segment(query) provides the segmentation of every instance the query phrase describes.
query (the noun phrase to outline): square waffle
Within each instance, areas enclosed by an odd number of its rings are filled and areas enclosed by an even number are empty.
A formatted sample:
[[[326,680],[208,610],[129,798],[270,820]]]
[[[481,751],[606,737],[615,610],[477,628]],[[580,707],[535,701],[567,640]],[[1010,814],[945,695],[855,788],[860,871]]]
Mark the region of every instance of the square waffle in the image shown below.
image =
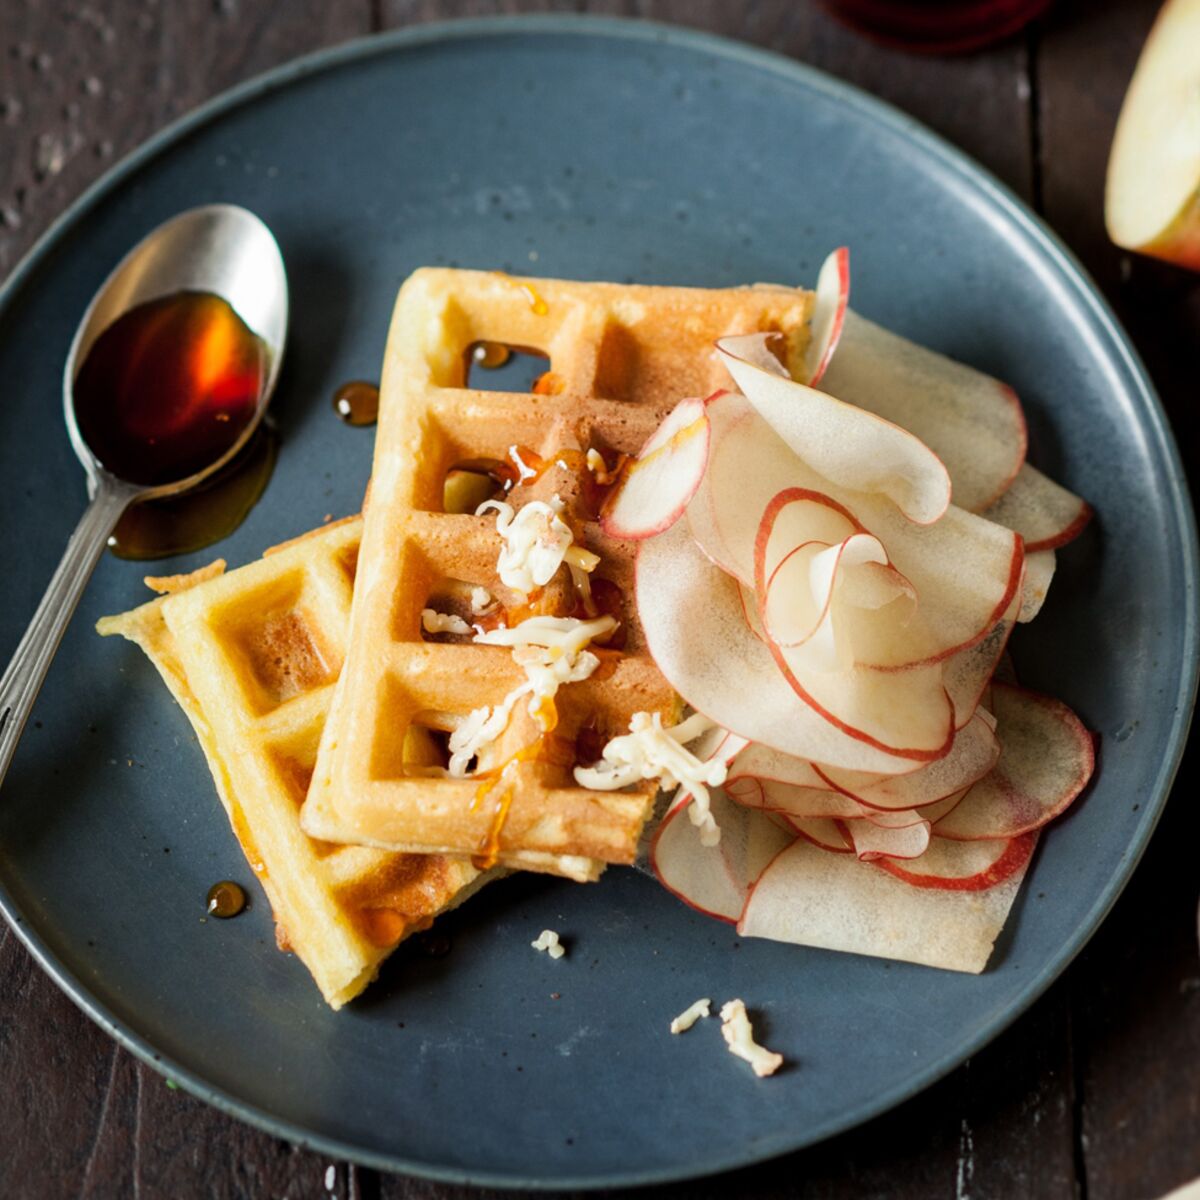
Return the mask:
[[[347,653],[302,815],[303,828],[319,839],[418,852],[472,855],[476,862],[549,871],[582,880],[595,878],[605,863],[631,863],[657,787],[652,781],[619,794],[577,787],[571,772],[577,759],[592,760],[576,744],[585,730],[596,751],[640,710],[677,717],[676,698],[648,655],[633,601],[633,545],[604,536],[597,522],[582,452],[635,454],[678,400],[729,385],[712,345],[722,335],[781,331],[789,359],[803,355],[812,298],[809,292],[772,286],[709,290],[519,279],[497,273],[423,268],[404,283],[394,311],[382,373],[380,418]],[[619,652],[599,650],[605,666],[589,679],[564,686],[557,695],[558,724],[543,753],[511,764],[504,789],[471,778],[429,777],[403,761],[406,732],[413,724],[449,728],[471,710],[500,703],[525,678],[506,649],[422,633],[421,613],[430,600],[456,588],[485,587],[508,608],[524,601],[498,581],[496,518],[444,512],[443,485],[449,469],[471,461],[509,459],[514,445],[548,466],[505,496],[514,507],[558,495],[577,540],[601,557],[595,573],[618,595],[624,642]],[[490,342],[547,356],[551,368],[530,394],[481,391],[469,387],[471,349]],[[539,738],[536,725],[520,704],[491,761],[477,763],[478,773],[529,748]],[[551,583],[534,611],[570,613],[574,594]]]
[[[122,634],[145,650],[192,723],[235,834],[273,909],[280,948],[293,950],[309,969],[327,1002],[336,1009],[364,989],[392,949],[409,934],[427,928],[435,916],[463,901],[491,877],[462,860],[392,853],[364,847],[331,845],[305,836],[298,819],[345,646],[362,521],[355,518],[325,528],[268,552],[260,561],[215,577],[209,569],[161,582],[173,592],[97,624],[101,635]]]

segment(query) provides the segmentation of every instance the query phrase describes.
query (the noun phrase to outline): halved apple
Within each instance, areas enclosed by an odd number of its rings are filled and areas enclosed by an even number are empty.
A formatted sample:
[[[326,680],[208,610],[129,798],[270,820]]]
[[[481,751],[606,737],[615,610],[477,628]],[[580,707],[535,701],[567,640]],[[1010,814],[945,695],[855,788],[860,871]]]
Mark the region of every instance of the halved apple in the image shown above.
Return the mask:
[[[1108,234],[1117,245],[1200,271],[1200,18],[1200,0],[1167,0],[1144,46],[1119,117],[1108,166],[1105,211]]]

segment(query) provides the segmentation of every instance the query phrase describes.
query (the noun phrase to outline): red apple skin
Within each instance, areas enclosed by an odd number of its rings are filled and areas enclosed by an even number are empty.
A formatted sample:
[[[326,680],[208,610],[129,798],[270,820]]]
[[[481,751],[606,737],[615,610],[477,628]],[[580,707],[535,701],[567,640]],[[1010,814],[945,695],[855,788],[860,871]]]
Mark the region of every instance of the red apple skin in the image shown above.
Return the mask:
[[[838,300],[828,340],[808,382],[809,386],[815,387],[823,376],[835,352],[840,339],[848,305],[850,282],[849,257],[849,248],[844,246],[834,250],[833,255],[837,264],[839,288]]]
[[[635,541],[654,536],[667,530],[680,518],[699,487],[706,469],[711,438],[711,428],[703,412],[710,402],[722,393],[718,392],[706,400],[697,402],[697,421],[703,420],[704,424],[700,436],[704,439],[698,453],[690,446],[687,451],[695,460],[693,476],[684,478],[684,488],[661,510],[652,508],[623,520],[618,512],[622,492],[627,475],[620,481],[605,503],[598,523],[606,535],[616,538]],[[633,471],[657,436],[656,431],[627,470]],[[678,412],[678,407],[666,419]]]
[[[1010,839],[1003,853],[986,870],[970,876],[955,878],[923,874],[909,870],[897,860],[882,858],[874,861],[872,865],[914,886],[932,889],[966,892],[986,890],[1003,882],[1029,862],[1039,836],[1036,831]]]

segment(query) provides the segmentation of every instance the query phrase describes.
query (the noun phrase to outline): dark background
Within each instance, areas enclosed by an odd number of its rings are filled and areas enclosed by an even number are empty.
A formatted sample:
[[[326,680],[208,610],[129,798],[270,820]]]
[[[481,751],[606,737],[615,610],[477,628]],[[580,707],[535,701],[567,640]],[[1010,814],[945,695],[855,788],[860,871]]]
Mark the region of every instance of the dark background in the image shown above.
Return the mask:
[[[43,230],[92,180],[158,128],[215,93],[297,55],[355,36],[436,18],[535,10],[580,11],[675,21],[740,38],[794,57],[872,91],[918,118],[975,157],[1046,217],[1095,277],[1142,353],[1174,423],[1194,478],[1194,440],[1189,428],[1200,342],[1200,276],[1124,254],[1106,242],[1102,219],[1103,171],[1120,102],[1159,0],[1059,0],[1045,19],[1015,39],[969,57],[928,58],[882,48],[840,27],[805,0],[549,0],[2,0],[0,7],[0,275],[6,275]],[[1156,1197],[1200,1174],[1200,969],[1196,939],[1198,821],[1189,759],[1145,860],[1101,932],[1063,979],[1017,1024],[943,1082],[883,1118],[808,1151],[738,1174],[657,1191],[663,1197],[783,1196],[978,1200],[1077,1196],[1089,1200]],[[498,1194],[386,1176],[326,1159],[250,1129],[183,1094],[121,1050],[60,995],[5,926],[0,926],[0,1192],[5,1197],[352,1197],[364,1200],[449,1200]]]

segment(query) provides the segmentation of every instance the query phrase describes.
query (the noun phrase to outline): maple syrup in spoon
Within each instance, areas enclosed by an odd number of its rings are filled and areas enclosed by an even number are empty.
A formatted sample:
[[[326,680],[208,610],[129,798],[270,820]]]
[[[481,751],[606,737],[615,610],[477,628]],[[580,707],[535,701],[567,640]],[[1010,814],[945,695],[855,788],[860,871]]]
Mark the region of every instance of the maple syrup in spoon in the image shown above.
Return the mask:
[[[234,205],[216,204],[190,210],[159,226],[126,256],[101,287],[85,313],[71,345],[64,374],[64,412],[68,433],[86,474],[89,502],[32,620],[0,682],[0,783],[3,778],[32,705],[81,593],[120,516],[132,505],[181,495],[208,479],[236,457],[259,425],[279,373],[288,321],[287,280],[279,248],[268,228],[253,214]]]

